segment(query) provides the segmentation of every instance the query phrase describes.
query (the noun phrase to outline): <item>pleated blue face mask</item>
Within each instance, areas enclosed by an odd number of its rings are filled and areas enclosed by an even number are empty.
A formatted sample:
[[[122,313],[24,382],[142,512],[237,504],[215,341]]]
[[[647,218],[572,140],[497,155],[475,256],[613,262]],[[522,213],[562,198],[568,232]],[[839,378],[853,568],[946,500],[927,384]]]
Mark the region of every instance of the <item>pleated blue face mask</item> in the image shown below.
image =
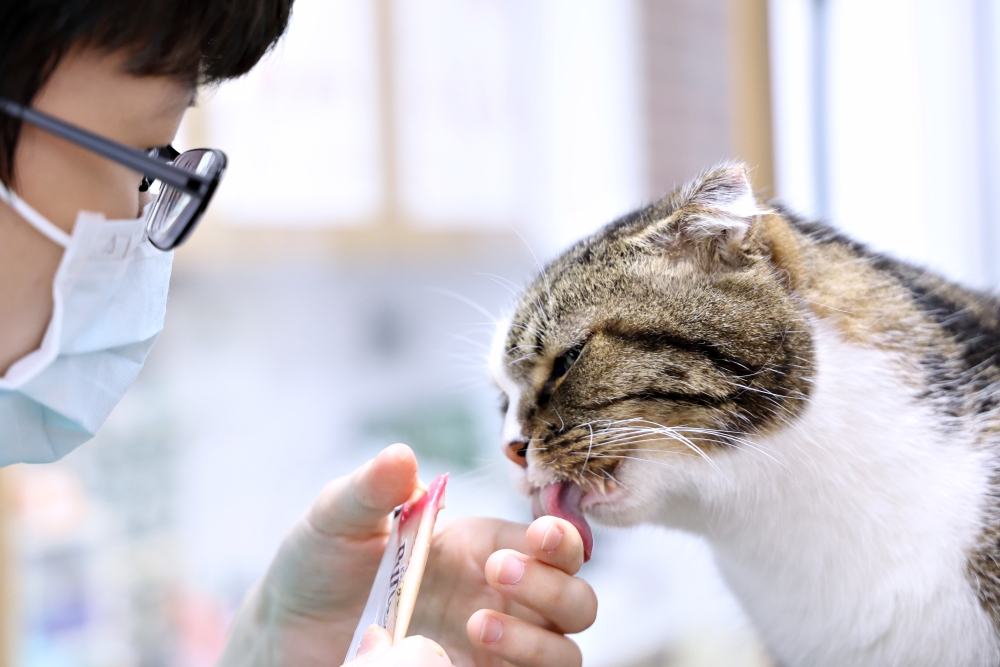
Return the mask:
[[[0,183],[0,198],[48,238],[66,248],[53,283],[53,313],[39,348],[12,364],[0,381],[0,466],[18,462],[35,463],[55,461],[94,436],[136,378],[163,325],[173,253],[159,251],[146,240],[145,218],[109,221],[101,214],[80,211],[71,235],[66,234]]]

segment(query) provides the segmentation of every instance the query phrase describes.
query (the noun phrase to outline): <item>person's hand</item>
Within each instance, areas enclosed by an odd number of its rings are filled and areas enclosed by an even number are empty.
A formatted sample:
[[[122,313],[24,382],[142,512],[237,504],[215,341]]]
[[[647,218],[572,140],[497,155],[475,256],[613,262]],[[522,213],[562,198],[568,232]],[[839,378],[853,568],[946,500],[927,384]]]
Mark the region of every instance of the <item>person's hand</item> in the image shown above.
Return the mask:
[[[419,636],[408,636],[394,646],[388,632],[379,626],[373,624],[366,631],[361,640],[355,660],[345,664],[345,667],[448,667],[452,665],[442,647],[435,642]]]
[[[576,644],[563,635],[586,630],[596,619],[597,599],[588,583],[573,576],[583,564],[583,542],[578,532],[570,522],[547,515],[527,526],[494,519],[464,518],[445,523],[436,534],[410,629],[441,641],[456,664],[489,667],[512,664],[522,667],[568,667],[581,665],[582,657]]]
[[[506,659],[519,666],[580,664],[579,650],[562,633],[580,631],[594,622],[597,601],[588,584],[572,577],[582,561],[582,542],[572,524],[546,516],[530,527],[497,520],[468,518],[446,523],[436,533],[410,631],[437,639],[458,665],[494,666]],[[410,497],[417,486],[417,464],[409,448],[395,444],[349,476],[331,482],[285,540],[265,578],[249,593],[238,613],[220,666],[293,664],[304,667],[341,664],[366,601],[388,535],[390,510]],[[410,653],[402,662],[394,662],[398,647],[366,658],[375,664],[438,667],[444,656]],[[510,556],[524,564],[524,573],[516,583],[502,583]],[[427,639],[404,642],[409,652]],[[553,549],[556,533],[563,536]]]

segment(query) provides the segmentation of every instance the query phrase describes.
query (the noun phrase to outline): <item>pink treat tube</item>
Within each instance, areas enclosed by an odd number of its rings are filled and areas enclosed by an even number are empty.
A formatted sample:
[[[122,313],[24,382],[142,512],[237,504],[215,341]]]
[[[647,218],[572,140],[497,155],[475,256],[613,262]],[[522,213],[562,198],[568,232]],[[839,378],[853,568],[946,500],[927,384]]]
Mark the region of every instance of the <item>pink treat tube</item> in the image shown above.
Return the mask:
[[[399,550],[401,565],[394,574],[399,577],[389,600],[386,628],[392,636],[393,643],[400,641],[405,637],[413,612],[428,557],[437,514],[444,506],[444,494],[448,477],[447,473],[437,477],[430,485],[426,493],[414,502],[404,504],[399,517]]]

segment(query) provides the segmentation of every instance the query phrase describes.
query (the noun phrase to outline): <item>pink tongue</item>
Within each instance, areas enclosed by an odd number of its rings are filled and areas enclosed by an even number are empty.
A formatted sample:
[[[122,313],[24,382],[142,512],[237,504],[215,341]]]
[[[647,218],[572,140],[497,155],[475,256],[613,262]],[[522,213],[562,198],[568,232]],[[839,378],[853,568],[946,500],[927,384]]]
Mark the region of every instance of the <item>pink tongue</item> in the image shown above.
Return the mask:
[[[551,515],[564,519],[576,527],[582,538],[584,547],[584,560],[588,562],[592,554],[593,542],[593,535],[591,529],[584,516],[580,506],[584,493],[583,489],[576,484],[569,482],[557,482],[540,489],[536,489],[533,494],[532,503],[534,514],[536,519],[544,515]]]

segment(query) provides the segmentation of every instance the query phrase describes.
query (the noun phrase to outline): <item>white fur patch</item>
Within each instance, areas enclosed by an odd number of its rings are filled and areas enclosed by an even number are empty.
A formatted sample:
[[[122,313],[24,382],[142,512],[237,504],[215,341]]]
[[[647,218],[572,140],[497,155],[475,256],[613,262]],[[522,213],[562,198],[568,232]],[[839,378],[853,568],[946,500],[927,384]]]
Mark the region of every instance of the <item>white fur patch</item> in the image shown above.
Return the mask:
[[[506,394],[508,401],[508,408],[505,414],[502,429],[502,442],[504,447],[510,442],[520,441],[523,437],[522,426],[517,418],[519,401],[521,400],[521,389],[508,374],[505,353],[505,343],[511,324],[511,316],[502,317],[498,324],[491,345],[488,361],[488,368],[492,381]]]

